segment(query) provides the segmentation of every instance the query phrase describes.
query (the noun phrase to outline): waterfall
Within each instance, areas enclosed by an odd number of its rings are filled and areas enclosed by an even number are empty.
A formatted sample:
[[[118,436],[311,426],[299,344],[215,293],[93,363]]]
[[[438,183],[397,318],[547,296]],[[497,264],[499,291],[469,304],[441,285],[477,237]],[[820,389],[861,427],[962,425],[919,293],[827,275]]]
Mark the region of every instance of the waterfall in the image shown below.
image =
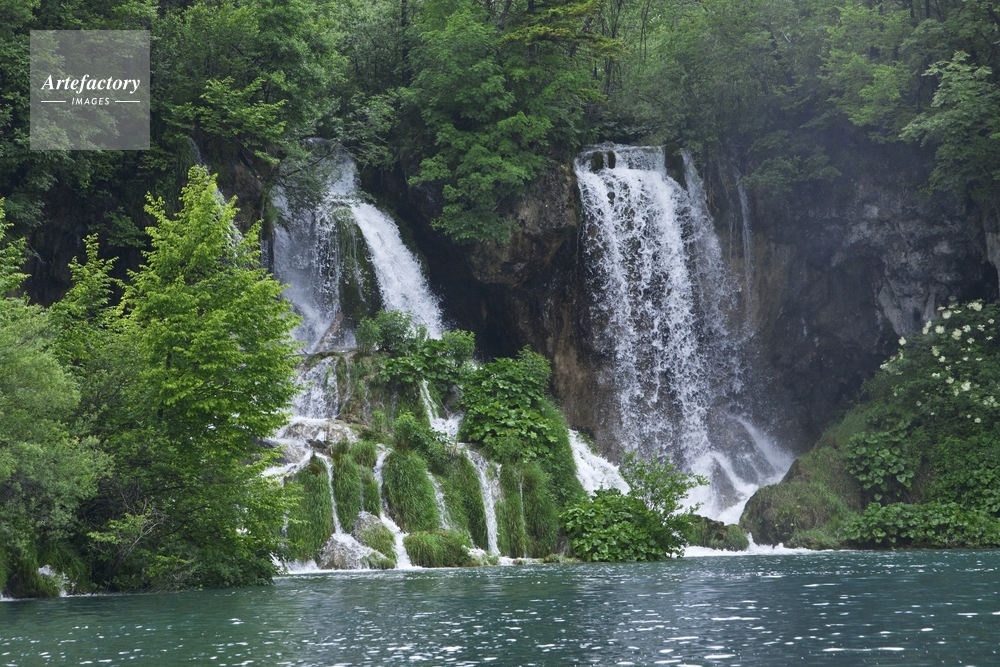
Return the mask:
[[[592,452],[587,444],[576,431],[570,430],[569,437],[578,478],[585,491],[592,495],[597,489],[618,489],[624,493],[628,493],[630,489],[615,465]]]
[[[761,449],[766,438],[743,412],[748,392],[742,355],[748,328],[738,322],[738,292],[723,257],[700,178],[690,155],[684,152],[686,190],[666,174],[663,148],[603,145],[586,150],[574,164],[584,212],[581,236],[583,263],[592,299],[589,310],[597,353],[608,360],[600,381],[616,395],[617,411],[612,427],[622,447],[648,458],[669,457],[682,469],[709,477],[712,486],[692,492],[692,502],[702,502],[702,514],[734,522],[754,489],[787,471],[788,457],[770,457]],[[614,152],[615,159],[594,159],[594,153]]]
[[[334,488],[334,467],[333,462],[328,456],[318,453],[315,455],[323,461],[327,472],[327,478],[329,489],[335,534],[340,534],[344,533],[337,511],[337,506]]]
[[[473,450],[466,448],[465,452],[476,472],[479,480],[487,524],[487,536],[488,552],[493,555],[499,555],[498,540],[498,529],[496,513],[496,501],[500,494],[499,479],[499,466],[493,467],[486,458]]]
[[[272,475],[291,475],[306,465],[313,454],[312,444],[337,441],[341,437],[353,438],[347,426],[335,421],[348,397],[341,394],[337,373],[348,374],[351,366],[338,354],[330,354],[331,350],[348,350],[354,345],[352,326],[379,305],[385,309],[408,311],[416,324],[424,326],[431,337],[440,337],[443,327],[438,298],[432,292],[416,256],[407,248],[393,219],[365,200],[357,185],[357,168],[347,153],[340,153],[317,167],[325,176],[326,189],[314,206],[293,206],[285,192],[279,191],[272,201],[281,214],[281,223],[275,226],[270,248],[273,275],[286,285],[284,295],[303,320],[293,333],[309,357],[301,364],[298,380],[303,390],[293,401],[291,422],[270,439],[270,445],[282,447],[285,463],[267,471]],[[334,471],[332,461],[325,455],[317,454],[327,463],[335,530],[332,540],[356,551],[365,549],[340,527],[333,490]],[[402,543],[403,531],[382,511],[381,520],[395,535],[398,567],[412,567]],[[381,468],[387,452],[381,452],[375,472],[381,494]],[[456,433],[457,419],[440,421]],[[434,485],[442,505],[444,496]]]

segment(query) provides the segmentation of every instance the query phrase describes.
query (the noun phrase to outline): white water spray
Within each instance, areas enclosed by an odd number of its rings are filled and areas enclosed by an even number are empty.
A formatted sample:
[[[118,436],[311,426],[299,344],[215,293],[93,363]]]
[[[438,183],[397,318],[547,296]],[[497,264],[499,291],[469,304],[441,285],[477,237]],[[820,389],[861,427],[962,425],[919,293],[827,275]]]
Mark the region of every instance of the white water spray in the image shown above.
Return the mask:
[[[581,239],[586,270],[593,297],[590,314],[596,339],[595,347],[610,360],[601,379],[617,396],[616,435],[623,447],[646,457],[669,456],[680,468],[709,477],[712,486],[695,490],[690,501],[702,503],[701,514],[735,523],[747,499],[757,488],[784,473],[791,461],[746,417],[731,416],[745,387],[741,354],[745,329],[734,325],[738,301],[706,203],[705,190],[690,155],[684,153],[686,190],[667,175],[662,148],[604,145],[583,152],[575,164],[584,212]],[[615,166],[592,170],[594,151],[615,154]]]

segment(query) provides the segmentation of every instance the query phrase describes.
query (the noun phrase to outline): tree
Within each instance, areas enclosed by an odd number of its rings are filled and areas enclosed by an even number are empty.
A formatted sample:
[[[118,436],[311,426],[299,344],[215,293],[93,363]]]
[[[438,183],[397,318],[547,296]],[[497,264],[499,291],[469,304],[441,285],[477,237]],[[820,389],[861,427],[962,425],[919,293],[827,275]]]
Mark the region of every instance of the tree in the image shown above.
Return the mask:
[[[275,456],[258,443],[287,420],[286,406],[294,392],[294,345],[289,335],[297,320],[280,294],[282,287],[259,265],[258,226],[242,237],[234,226],[235,204],[219,200],[214,179],[202,167],[193,167],[181,197],[182,209],[174,218],[165,214],[163,201],[151,199],[147,209],[156,221],[145,266],[132,274],[123,299],[123,324],[108,343],[130,346],[134,353],[127,363],[135,367],[115,433],[108,433],[103,445],[113,457],[114,473],[93,508],[94,528],[89,534],[96,554],[96,578],[112,588],[163,588],[240,585],[268,581],[275,571],[271,558],[281,552],[280,527],[286,506],[280,486],[260,474]]]
[[[627,495],[616,489],[600,489],[589,499],[567,509],[561,517],[575,554],[587,561],[632,561],[661,560],[681,553],[687,542],[683,534],[692,514],[681,512],[683,499],[692,488],[708,483],[706,479],[676,471],[669,462],[644,461],[629,452],[622,465],[622,475],[631,488]]]
[[[38,307],[28,305],[23,297],[4,295],[18,287],[23,277],[20,271],[23,243],[3,242],[8,226],[4,221],[2,203],[0,199],[0,588],[18,596],[58,594],[55,583],[39,576],[37,570],[74,531],[77,525],[76,511],[79,504],[93,495],[105,460],[93,449],[93,441],[71,437],[66,421],[78,401],[78,395],[73,379],[66,374],[53,351],[54,332],[46,313]]]

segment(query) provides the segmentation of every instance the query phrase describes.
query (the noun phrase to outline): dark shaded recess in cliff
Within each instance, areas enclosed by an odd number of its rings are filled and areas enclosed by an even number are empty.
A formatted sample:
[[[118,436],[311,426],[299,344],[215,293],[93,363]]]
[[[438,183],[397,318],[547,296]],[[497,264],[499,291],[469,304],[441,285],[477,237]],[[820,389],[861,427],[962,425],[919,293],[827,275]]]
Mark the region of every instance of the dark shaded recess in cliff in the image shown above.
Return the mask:
[[[982,224],[969,205],[950,194],[923,195],[932,162],[931,153],[903,144],[874,144],[857,131],[828,130],[815,136],[842,175],[832,181],[795,184],[787,192],[749,191],[753,270],[751,316],[756,326],[756,369],[763,387],[770,387],[779,419],[775,435],[800,450],[811,446],[838,413],[848,408],[861,385],[898,346],[898,339],[919,330],[951,297],[997,299],[997,270],[989,263]],[[716,161],[707,170],[707,184],[720,238],[731,250],[736,276],[743,272],[742,236],[732,163]]]
[[[487,359],[516,354],[521,345],[520,341],[510,335],[511,328],[501,291],[476,280],[467,261],[468,248],[457,245],[441,232],[431,227],[431,221],[440,211],[440,192],[430,187],[410,188],[402,165],[396,165],[395,169],[384,171],[365,170],[361,174],[362,189],[375,195],[381,205],[393,211],[398,219],[406,224],[413,239],[426,262],[428,277],[433,290],[442,300],[441,304],[446,326],[472,331],[475,335],[479,353]]]
[[[163,198],[167,212],[172,215],[180,209],[180,189],[187,181],[187,171],[195,162],[194,146],[187,140],[178,145],[172,172],[158,184],[144,179],[138,171],[137,155],[121,151],[119,168],[131,176],[123,181],[106,184],[82,195],[69,183],[56,182],[46,195],[42,209],[45,222],[27,233],[29,259],[24,268],[29,277],[24,287],[31,301],[46,307],[61,299],[71,286],[70,262],[74,257],[81,261],[85,258],[83,238],[97,232],[101,258],[117,258],[111,275],[116,278],[127,281],[129,271],[138,270],[143,260],[142,251],[148,248],[149,237],[141,234],[128,244],[115,244],[115,216],[126,219],[140,231],[153,222],[145,210],[146,194],[151,188],[159,187],[153,194]],[[223,140],[210,141],[196,133],[200,151],[210,170],[217,175],[217,185],[227,199],[235,195],[240,209],[235,222],[243,232],[264,215],[268,181],[273,178],[272,167],[254,158],[248,159],[238,146]]]

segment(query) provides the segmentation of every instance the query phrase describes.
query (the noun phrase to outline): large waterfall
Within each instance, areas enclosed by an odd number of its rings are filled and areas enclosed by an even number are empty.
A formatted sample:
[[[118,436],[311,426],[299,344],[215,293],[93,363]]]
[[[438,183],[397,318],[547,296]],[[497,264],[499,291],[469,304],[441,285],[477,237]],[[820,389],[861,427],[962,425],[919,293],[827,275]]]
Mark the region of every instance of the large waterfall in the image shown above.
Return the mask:
[[[683,469],[709,477],[711,484],[694,492],[692,501],[702,503],[701,513],[735,523],[748,497],[761,485],[779,480],[793,460],[770,440],[764,428],[754,423],[743,355],[747,327],[739,318],[740,284],[726,266],[707,206],[703,186],[689,156],[685,155],[686,189],[667,175],[663,148],[604,145],[585,151],[574,164],[584,212],[581,234],[585,270],[592,297],[589,315],[596,338],[591,344],[607,360],[601,380],[618,397],[613,428],[622,447],[648,457],[667,456]]]

